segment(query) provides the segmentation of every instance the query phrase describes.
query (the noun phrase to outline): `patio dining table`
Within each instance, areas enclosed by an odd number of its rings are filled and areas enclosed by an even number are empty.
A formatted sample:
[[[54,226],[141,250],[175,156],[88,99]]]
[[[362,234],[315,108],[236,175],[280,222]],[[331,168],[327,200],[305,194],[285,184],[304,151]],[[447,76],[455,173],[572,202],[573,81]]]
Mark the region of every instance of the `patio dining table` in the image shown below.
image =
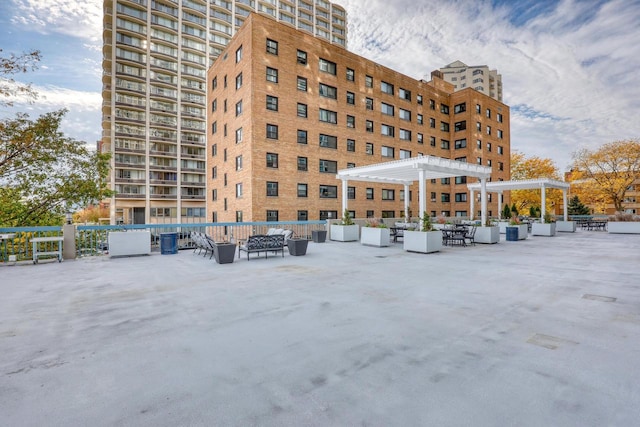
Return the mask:
[[[443,245],[447,245],[452,246],[458,244],[462,246],[466,246],[466,235],[469,229],[464,225],[459,225],[457,224],[452,227],[446,227],[441,230],[443,235]]]

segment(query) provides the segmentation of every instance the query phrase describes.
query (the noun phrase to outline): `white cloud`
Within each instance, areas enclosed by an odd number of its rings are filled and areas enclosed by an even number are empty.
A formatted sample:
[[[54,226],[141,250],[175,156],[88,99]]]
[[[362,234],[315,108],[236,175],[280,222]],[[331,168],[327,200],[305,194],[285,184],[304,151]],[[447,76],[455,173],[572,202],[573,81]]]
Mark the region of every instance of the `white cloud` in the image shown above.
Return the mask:
[[[510,4],[494,10],[489,2],[466,1],[421,3],[405,0],[391,2],[384,0],[343,0],[349,19],[348,49],[414,78],[429,76],[430,72],[455,60],[460,60],[470,65],[485,64],[498,70],[503,76],[504,100],[511,108],[511,146],[526,154],[552,158],[562,170],[568,166],[572,152],[582,147],[593,148],[614,140],[640,136],[640,124],[631,113],[640,107],[640,89],[633,71],[640,66],[640,57],[637,53],[640,37],[637,25],[640,20],[640,3],[621,0],[605,2],[565,0],[522,26],[514,26],[509,20]]]
[[[103,12],[102,7],[103,2],[98,0],[12,0],[15,6],[15,12],[11,19],[15,23],[26,26],[43,34],[51,34],[58,33],[75,37],[84,38],[94,43],[98,43],[101,37]]]

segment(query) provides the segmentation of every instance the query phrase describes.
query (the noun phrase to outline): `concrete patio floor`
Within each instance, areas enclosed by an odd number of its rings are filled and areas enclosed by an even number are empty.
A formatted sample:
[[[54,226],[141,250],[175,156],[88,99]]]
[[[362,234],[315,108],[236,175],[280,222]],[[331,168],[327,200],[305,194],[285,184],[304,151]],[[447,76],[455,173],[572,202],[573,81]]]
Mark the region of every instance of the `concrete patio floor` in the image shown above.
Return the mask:
[[[363,247],[358,243],[310,243],[307,255],[237,260],[224,266],[185,250],[177,254],[115,259],[104,257],[0,267],[0,426],[559,426],[632,426],[640,419],[640,236],[580,231],[551,237],[530,237],[525,241],[451,248],[429,255],[403,252],[401,243],[388,248]]]

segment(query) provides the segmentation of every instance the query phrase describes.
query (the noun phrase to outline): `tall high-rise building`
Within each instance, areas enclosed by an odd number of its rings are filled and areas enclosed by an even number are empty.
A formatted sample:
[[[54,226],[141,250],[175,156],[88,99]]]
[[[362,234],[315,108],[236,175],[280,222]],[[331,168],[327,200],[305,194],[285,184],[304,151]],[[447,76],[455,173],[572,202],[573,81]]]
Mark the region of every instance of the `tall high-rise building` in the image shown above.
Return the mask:
[[[256,14],[252,14],[228,45],[222,56],[209,70],[207,145],[207,199],[209,222],[314,220],[341,217],[343,192],[335,173],[342,169],[429,155],[491,167],[491,180],[508,180],[510,176],[510,111],[507,105],[471,88],[455,91],[452,85],[435,76],[431,81],[417,80],[338,47]],[[349,182],[346,199],[354,217],[399,217],[404,210],[404,199],[408,197],[413,215],[418,215],[418,184],[414,183],[406,195],[402,186],[372,182]],[[477,178],[460,177],[435,179],[427,183],[427,211],[433,215],[465,217],[471,215],[468,185]],[[488,204],[489,215],[497,215],[500,207],[496,196]]]
[[[456,91],[468,88],[472,88],[501,102],[503,101],[502,77],[495,69],[491,70],[487,65],[469,66],[460,61],[455,61],[439,69],[439,76],[446,81],[454,85]]]
[[[324,0],[104,0],[103,60],[103,125],[102,150],[112,154],[110,184],[116,195],[110,201],[111,221],[115,223],[194,222],[205,220],[206,172],[206,76],[208,67],[214,62],[250,13],[254,11],[311,34],[340,48],[346,47],[347,33],[346,13],[344,8]]]

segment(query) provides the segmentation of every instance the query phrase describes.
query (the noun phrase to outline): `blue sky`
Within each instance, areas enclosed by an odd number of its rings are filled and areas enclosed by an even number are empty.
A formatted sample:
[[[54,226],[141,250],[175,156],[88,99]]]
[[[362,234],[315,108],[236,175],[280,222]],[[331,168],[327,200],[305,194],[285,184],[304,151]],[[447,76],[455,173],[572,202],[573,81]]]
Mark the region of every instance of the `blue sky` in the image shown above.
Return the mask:
[[[505,103],[511,107],[511,147],[527,155],[552,158],[561,171],[568,169],[572,152],[582,148],[594,148],[611,141],[640,137],[640,86],[637,75],[640,64],[640,0],[562,0],[558,1],[472,0],[440,1],[428,0],[341,0],[349,15],[349,50],[415,78],[429,78],[430,72],[456,60],[472,65],[488,65],[502,73]],[[63,130],[68,136],[94,144],[101,136],[101,66],[102,0],[1,0],[0,5],[0,47],[4,50],[3,55],[35,49],[42,50],[43,58],[39,71],[18,77],[20,81],[31,82],[41,95],[35,105],[17,104],[14,109],[0,108],[0,116],[4,117],[18,111],[27,111],[33,115],[64,107],[70,110],[63,124]]]

